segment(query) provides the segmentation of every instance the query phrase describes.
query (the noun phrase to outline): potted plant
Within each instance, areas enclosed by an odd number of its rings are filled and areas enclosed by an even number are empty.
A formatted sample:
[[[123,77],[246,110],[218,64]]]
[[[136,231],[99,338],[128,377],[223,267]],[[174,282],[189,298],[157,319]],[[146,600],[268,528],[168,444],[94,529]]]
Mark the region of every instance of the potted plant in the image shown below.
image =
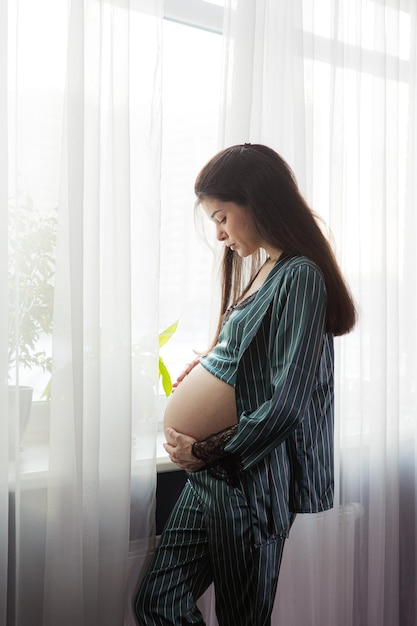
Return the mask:
[[[32,389],[19,384],[19,399],[16,395],[17,391],[16,385],[20,382],[21,370],[39,368],[44,372],[51,372],[51,357],[42,345],[42,339],[52,333],[56,238],[57,222],[55,212],[46,216],[35,208],[30,198],[9,207],[8,236],[8,272],[9,336],[8,358],[9,374],[9,394],[10,402],[20,404],[20,433],[23,434],[30,412]]]

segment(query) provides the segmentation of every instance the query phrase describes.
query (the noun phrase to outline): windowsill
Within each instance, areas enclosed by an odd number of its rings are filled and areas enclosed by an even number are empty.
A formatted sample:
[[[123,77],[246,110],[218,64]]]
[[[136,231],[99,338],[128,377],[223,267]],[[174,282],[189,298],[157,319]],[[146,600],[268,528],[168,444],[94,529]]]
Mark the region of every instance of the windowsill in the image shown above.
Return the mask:
[[[30,488],[37,488],[45,485],[49,468],[49,446],[46,442],[26,445],[20,450],[18,474],[20,484]],[[157,473],[162,473],[180,470],[169,458],[163,447],[164,437],[163,432],[158,432],[156,446],[156,455],[155,460]],[[15,463],[12,460],[9,464],[9,490],[13,490],[17,480]],[[132,472],[139,471],[141,465],[150,458],[137,455],[132,457]]]
[[[47,402],[34,402],[32,406],[32,416],[25,435],[17,464],[13,461],[9,461],[9,491],[13,491],[17,482],[25,488],[35,489],[40,487],[44,487],[48,476],[49,466],[48,419]],[[163,446],[165,440],[163,431],[158,429],[155,452],[156,473],[176,471],[179,469],[169,458]],[[144,455],[133,445],[132,450],[132,472],[140,471],[142,464],[150,460],[149,456]]]

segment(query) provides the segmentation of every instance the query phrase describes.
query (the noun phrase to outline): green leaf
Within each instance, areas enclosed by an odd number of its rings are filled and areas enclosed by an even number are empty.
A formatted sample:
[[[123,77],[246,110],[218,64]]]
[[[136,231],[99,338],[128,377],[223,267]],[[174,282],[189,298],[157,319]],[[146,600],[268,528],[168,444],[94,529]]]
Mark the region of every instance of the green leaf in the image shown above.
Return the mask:
[[[159,334],[159,346],[160,348],[167,343],[172,336],[176,331],[178,326],[178,321],[177,321],[171,325]]]
[[[40,397],[40,399],[50,400],[51,396],[51,380],[50,378],[43,392]]]
[[[162,385],[166,396],[170,396],[172,389],[172,384],[171,377],[167,368],[162,358],[163,357],[159,357],[159,376],[162,380]]]

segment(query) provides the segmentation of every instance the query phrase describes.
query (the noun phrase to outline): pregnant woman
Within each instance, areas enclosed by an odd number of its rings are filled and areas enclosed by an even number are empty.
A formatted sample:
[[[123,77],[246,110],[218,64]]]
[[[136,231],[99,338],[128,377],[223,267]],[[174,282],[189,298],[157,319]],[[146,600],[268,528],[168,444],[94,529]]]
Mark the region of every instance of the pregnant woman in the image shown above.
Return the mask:
[[[142,626],[205,624],[195,602],[213,581],[219,626],[268,626],[273,607],[284,543],[297,512],[320,512],[333,506],[333,336],[347,333],[354,327],[356,316],[354,304],[328,242],[300,192],[290,168],[277,153],[265,146],[245,144],[222,150],[202,169],[194,185],[198,204],[215,226],[218,239],[224,243],[221,310],[216,335],[207,353],[194,362],[181,376],[167,406],[165,417],[166,449],[172,461],[187,472],[188,480],[166,525],[151,564],[142,581],[135,605],[137,619]]]

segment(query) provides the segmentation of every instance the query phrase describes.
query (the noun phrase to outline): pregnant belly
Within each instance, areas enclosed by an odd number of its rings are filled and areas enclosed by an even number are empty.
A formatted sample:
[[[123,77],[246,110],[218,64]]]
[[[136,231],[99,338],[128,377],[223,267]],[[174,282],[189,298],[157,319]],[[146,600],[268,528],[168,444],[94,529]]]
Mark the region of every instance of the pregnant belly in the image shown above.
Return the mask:
[[[190,372],[180,383],[169,399],[164,418],[164,428],[172,427],[179,432],[186,434],[198,440],[203,440],[209,435],[237,423],[237,415],[234,388],[207,371],[202,365],[198,364]]]

